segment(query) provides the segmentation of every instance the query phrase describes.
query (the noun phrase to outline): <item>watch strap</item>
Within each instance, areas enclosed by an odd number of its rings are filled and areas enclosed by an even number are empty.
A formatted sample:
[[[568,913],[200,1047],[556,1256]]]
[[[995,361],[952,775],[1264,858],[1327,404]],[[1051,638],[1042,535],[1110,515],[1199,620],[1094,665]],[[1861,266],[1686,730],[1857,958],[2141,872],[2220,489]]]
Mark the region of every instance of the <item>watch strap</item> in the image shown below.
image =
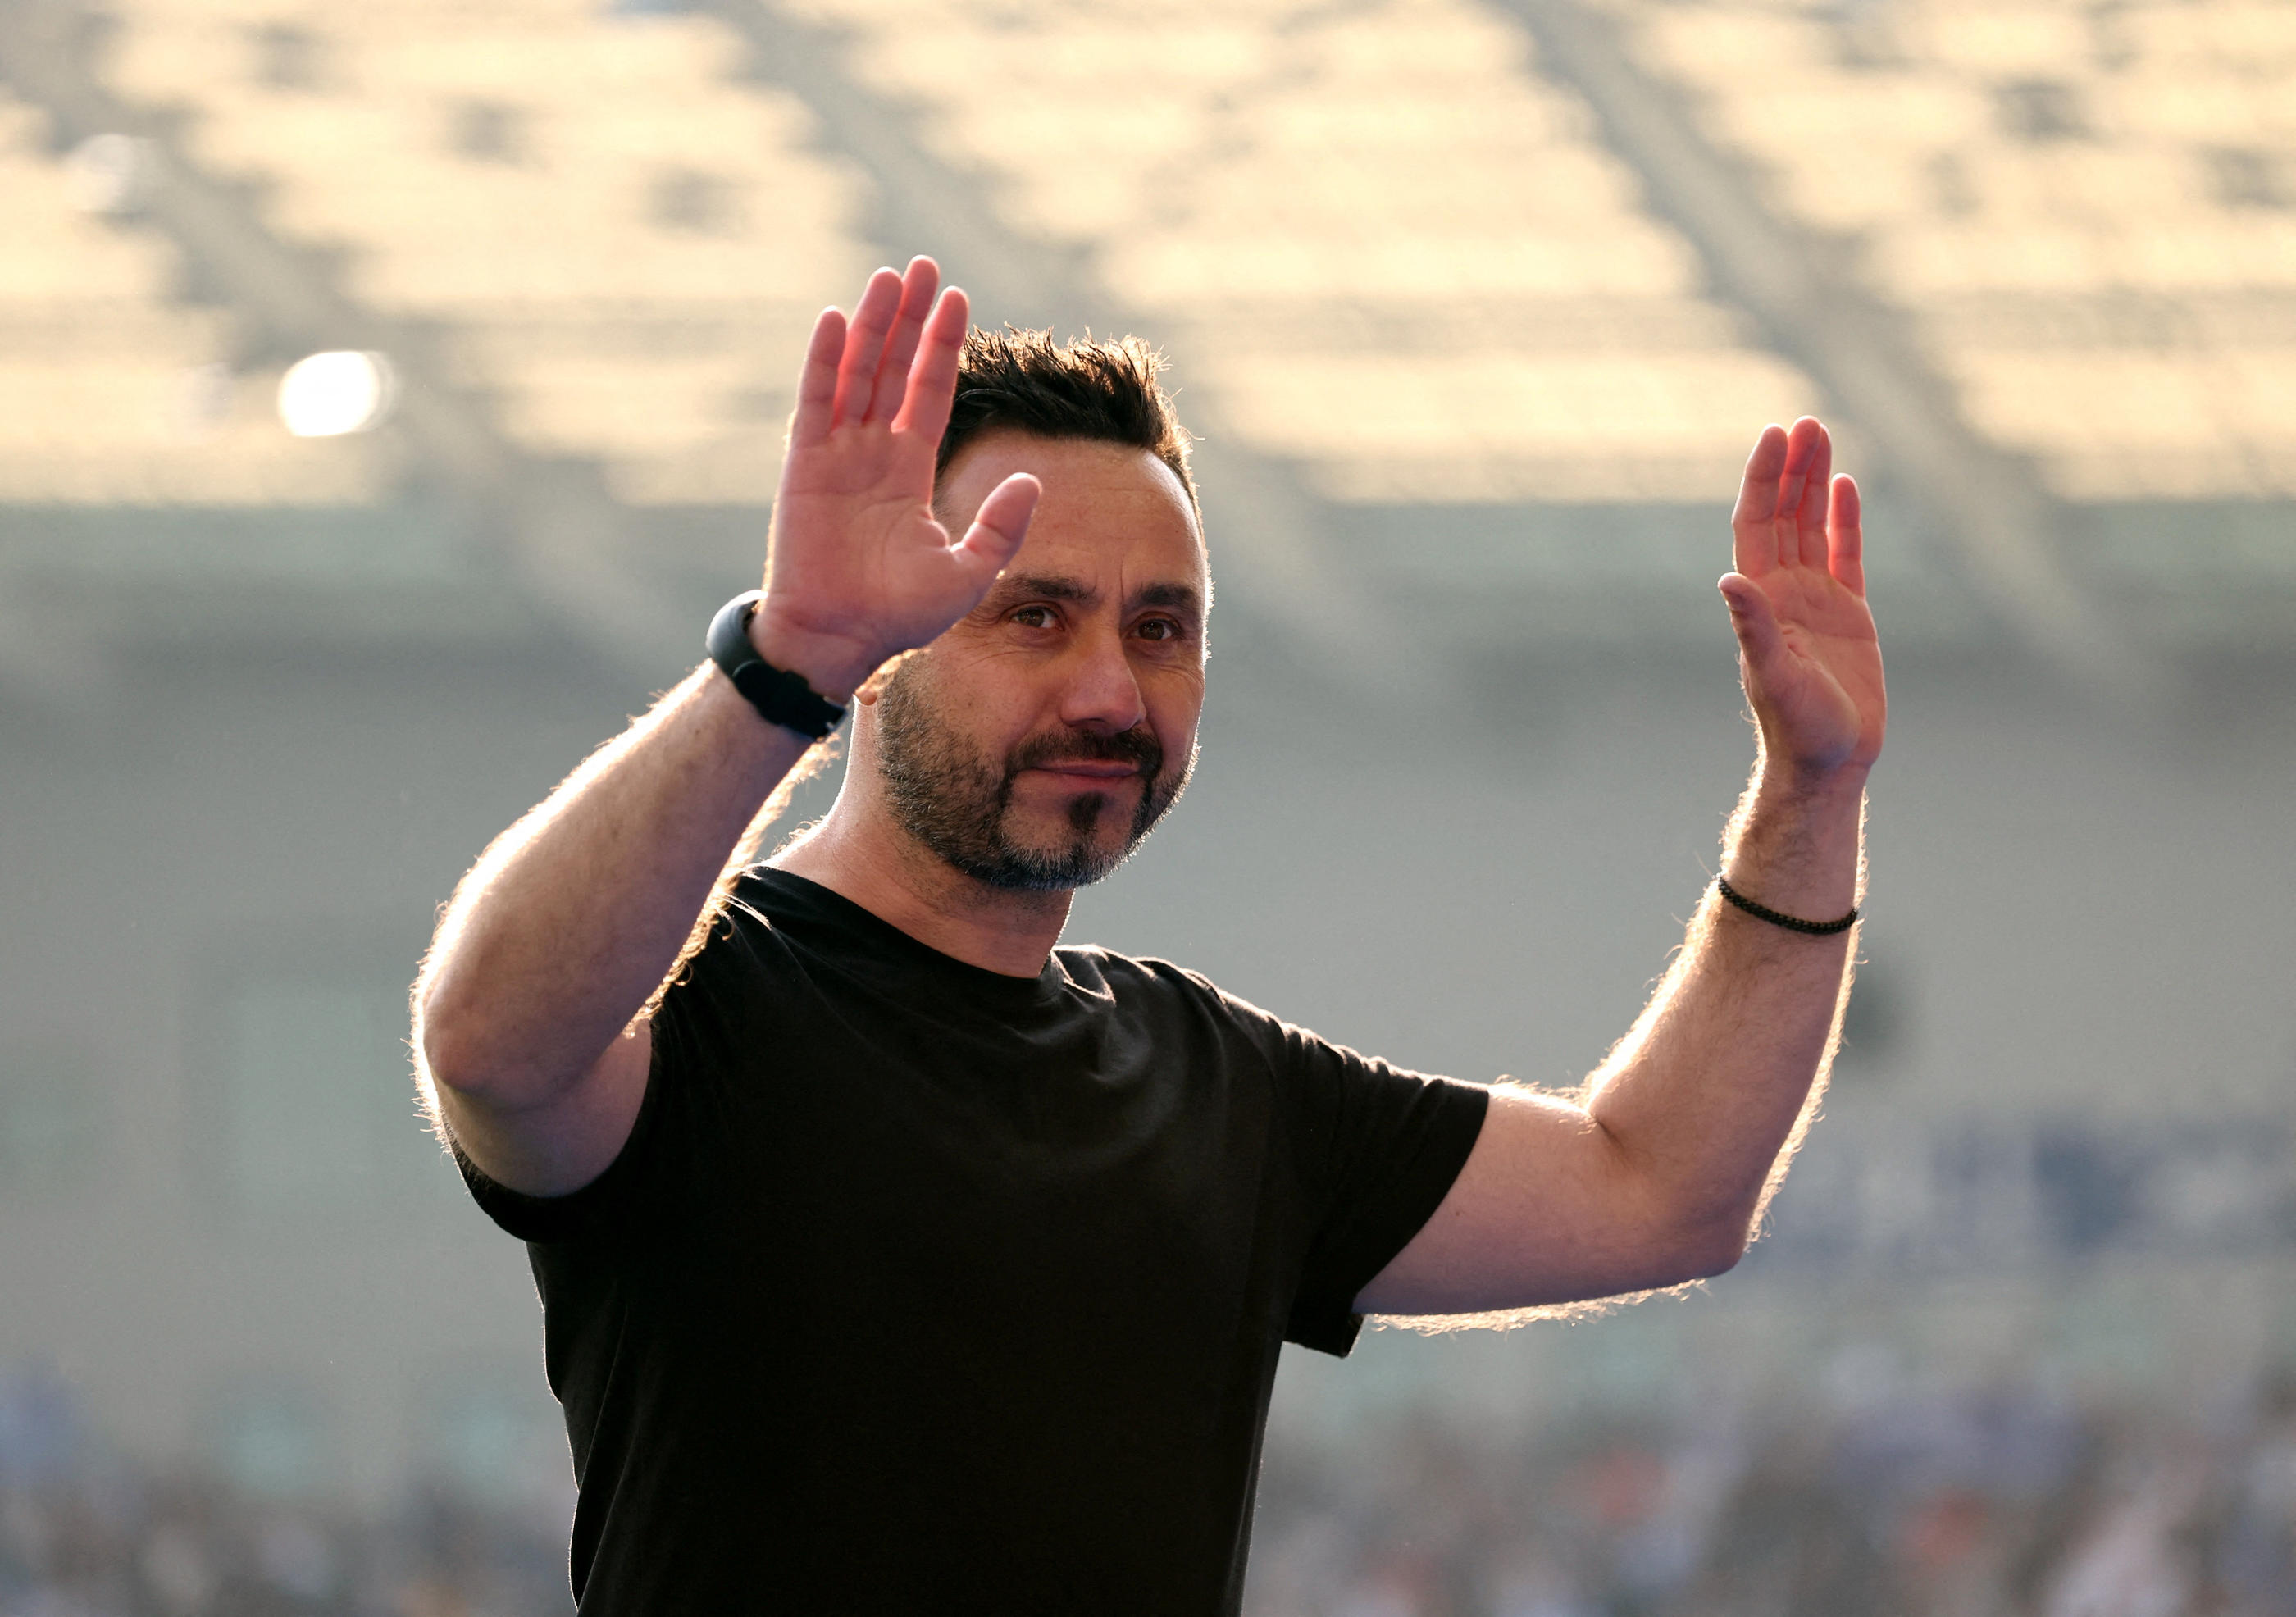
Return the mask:
[[[847,710],[816,693],[802,675],[774,667],[758,656],[747,633],[750,620],[765,593],[754,589],[734,597],[718,611],[709,626],[705,645],[713,662],[764,719],[816,741],[827,737],[845,717]]]

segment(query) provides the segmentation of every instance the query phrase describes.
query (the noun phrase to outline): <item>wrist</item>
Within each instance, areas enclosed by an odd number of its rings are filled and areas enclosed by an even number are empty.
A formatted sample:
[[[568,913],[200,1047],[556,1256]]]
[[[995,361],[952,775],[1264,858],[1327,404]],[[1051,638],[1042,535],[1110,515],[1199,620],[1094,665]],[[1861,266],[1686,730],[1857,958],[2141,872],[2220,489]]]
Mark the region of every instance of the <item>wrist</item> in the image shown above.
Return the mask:
[[[1863,805],[1871,765],[1861,763],[1845,763],[1816,767],[1800,766],[1766,756],[1759,760],[1749,798],[1749,808],[1757,814],[1775,810],[1802,814],[1824,812],[1830,808],[1856,810]]]
[[[1829,937],[1846,932],[1860,919],[1860,910],[1854,905],[1840,915],[1823,920],[1787,914],[1771,907],[1748,896],[1733,884],[1727,875],[1717,873],[1713,887],[1726,903],[1740,912],[1783,930],[1807,936]]]
[[[1866,768],[1843,765],[1821,771],[1781,769],[1775,759],[1764,759],[1726,833],[1721,874],[1742,894],[1770,908],[1811,920],[1833,920],[1856,906],[1863,885],[1862,837]]]
[[[852,637],[807,628],[775,611],[770,596],[758,603],[747,623],[749,642],[758,657],[772,666],[800,676],[816,694],[840,706],[849,706],[854,694],[886,659],[869,653]]]
[[[726,602],[712,618],[704,639],[710,662],[766,723],[786,729],[813,743],[827,739],[848,715],[848,707],[824,697],[805,674],[762,657],[749,631],[763,593],[750,590]]]

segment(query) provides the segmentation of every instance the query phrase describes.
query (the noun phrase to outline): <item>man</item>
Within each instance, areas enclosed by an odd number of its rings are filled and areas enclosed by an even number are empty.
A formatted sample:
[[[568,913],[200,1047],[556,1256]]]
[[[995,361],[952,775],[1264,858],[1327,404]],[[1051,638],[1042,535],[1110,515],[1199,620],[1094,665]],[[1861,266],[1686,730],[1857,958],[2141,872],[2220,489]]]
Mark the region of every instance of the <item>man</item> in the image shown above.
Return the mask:
[[[1477,1314],[1659,1288],[1724,1271],[1738,1259],[1828,1055],[1851,956],[1864,784],[1883,734],[1882,667],[1861,586],[1857,497],[1814,420],[1762,433],[1734,514],[1736,570],[1722,579],[1761,744],[1717,884],[1644,1016],[1578,1096],[1423,1079],[1325,1044],[1167,964],[1055,946],[1075,888],[1113,869],[1180,793],[1194,759],[1210,582],[1183,439],[1142,349],[966,335],[966,302],[923,259],[873,277],[851,319],[825,311],[807,355],[760,595],[719,614],[709,661],[490,848],[455,893],[416,990],[424,1093],[483,1207],[529,1245],[580,1485],[572,1570],[584,1612],[1234,1612],[1239,1603],[1259,1438],[1282,1340],[1346,1353],[1363,1314]],[[847,781],[830,816],[757,869],[742,870],[778,788],[848,702],[858,708]]]

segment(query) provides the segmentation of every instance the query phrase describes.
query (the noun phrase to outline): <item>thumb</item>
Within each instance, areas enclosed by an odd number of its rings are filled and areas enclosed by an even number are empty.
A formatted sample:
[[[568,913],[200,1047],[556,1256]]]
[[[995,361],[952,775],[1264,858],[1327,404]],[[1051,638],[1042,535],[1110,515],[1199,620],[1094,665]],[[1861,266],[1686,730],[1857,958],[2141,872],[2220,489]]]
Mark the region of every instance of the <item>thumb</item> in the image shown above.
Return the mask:
[[[1729,609],[1733,628],[1750,668],[1760,669],[1775,659],[1783,646],[1782,633],[1774,610],[1765,593],[1752,580],[1735,571],[1725,575],[1717,585]]]
[[[1011,561],[1023,541],[1042,490],[1038,479],[1023,472],[1008,477],[986,497],[955,554],[969,570],[980,573],[983,588]]]

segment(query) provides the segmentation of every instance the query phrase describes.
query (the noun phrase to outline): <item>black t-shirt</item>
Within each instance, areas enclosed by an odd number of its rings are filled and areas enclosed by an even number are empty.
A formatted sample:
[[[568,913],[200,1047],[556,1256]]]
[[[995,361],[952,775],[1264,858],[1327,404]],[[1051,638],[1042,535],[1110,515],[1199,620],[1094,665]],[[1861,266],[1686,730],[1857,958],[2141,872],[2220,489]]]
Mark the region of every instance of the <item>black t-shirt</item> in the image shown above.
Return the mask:
[[[565,1408],[580,1492],[572,1539],[573,1587],[584,1613],[1223,1613],[1238,1609],[1261,1432],[1282,1340],[1344,1355],[1359,1328],[1351,1301],[1424,1224],[1472,1148],[1487,1101],[1480,1088],[1402,1072],[1289,1026],[1168,964],[1062,948],[1034,981],[998,974],[947,957],[816,883],[760,868],[658,1012],[649,1089],[627,1145],[596,1182],[563,1198],[522,1197],[463,1168],[480,1206],[529,1246],[545,1309],[548,1379]]]

